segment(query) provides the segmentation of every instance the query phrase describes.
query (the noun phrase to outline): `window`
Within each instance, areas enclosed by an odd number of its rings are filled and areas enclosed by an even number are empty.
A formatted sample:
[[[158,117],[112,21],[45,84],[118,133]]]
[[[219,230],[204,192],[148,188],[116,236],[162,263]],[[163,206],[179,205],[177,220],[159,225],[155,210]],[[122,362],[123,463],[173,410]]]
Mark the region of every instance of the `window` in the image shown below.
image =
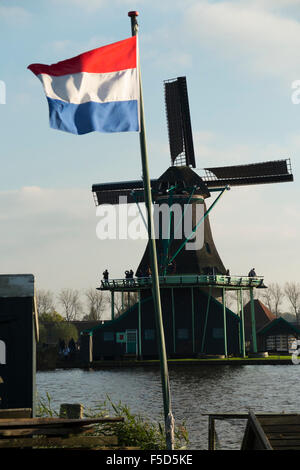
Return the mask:
[[[266,349],[269,351],[287,351],[289,348],[289,337],[286,335],[272,335],[267,337],[266,342]]]
[[[145,340],[154,340],[155,338],[155,330],[153,329],[145,329],[144,336]]]
[[[189,330],[187,329],[178,329],[177,332],[177,338],[179,339],[183,339],[185,340],[189,338]]]
[[[106,341],[114,341],[114,332],[111,332],[107,331],[109,332],[104,332],[103,335],[103,340]]]
[[[223,339],[224,337],[224,332],[223,328],[213,328],[212,335],[214,339]]]

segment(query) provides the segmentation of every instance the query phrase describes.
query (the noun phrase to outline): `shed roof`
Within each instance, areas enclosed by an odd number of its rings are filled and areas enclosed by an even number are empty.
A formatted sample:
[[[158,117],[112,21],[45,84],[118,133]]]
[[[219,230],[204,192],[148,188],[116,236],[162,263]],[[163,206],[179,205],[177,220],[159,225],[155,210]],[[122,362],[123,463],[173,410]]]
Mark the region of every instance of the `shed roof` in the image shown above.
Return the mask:
[[[300,329],[295,326],[291,323],[286,320],[282,317],[278,317],[280,318],[276,318],[270,322],[258,331],[257,330],[257,334],[262,335],[271,334],[275,335],[280,334],[288,334],[288,333],[300,335]]]
[[[258,331],[275,319],[276,319],[275,315],[258,299],[254,299],[254,307],[255,315],[256,331]],[[250,339],[252,334],[251,313],[251,304],[249,301],[244,308],[244,316],[245,334],[246,340]]]

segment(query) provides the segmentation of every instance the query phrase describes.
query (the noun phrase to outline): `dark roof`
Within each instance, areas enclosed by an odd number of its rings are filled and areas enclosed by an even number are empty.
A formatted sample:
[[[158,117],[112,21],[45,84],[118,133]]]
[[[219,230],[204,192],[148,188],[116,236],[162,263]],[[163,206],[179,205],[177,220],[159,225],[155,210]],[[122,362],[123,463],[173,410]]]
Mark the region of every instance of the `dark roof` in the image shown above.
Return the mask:
[[[189,167],[187,166],[171,166],[154,182],[153,187],[158,191],[163,182],[171,186],[177,184],[184,183],[185,188],[193,188],[194,186],[198,187],[196,193],[208,197],[211,195],[206,185],[203,181],[202,178]]]
[[[93,192],[96,205],[105,204],[120,204],[120,196],[126,196],[128,203],[144,202],[144,185],[143,180],[134,180],[130,181],[125,181],[95,184],[91,187]],[[152,196],[153,200],[161,188],[167,189],[175,185],[175,183],[183,188],[189,188],[198,187],[194,194],[200,194],[206,197],[210,197],[210,192],[200,176],[187,166],[171,166],[157,179],[151,179],[151,187],[153,192]]]
[[[276,317],[260,300],[254,299],[255,320],[256,326],[256,331],[258,331],[275,319]],[[249,301],[244,308],[244,316],[245,336],[246,340],[250,339],[252,336],[251,308],[251,302]]]
[[[257,332],[260,335],[265,335],[266,333],[275,335],[278,334],[284,334],[291,333],[291,334],[295,333],[300,335],[300,329],[295,326],[291,323],[286,320],[282,317],[278,317],[280,318],[276,318],[270,322]]]

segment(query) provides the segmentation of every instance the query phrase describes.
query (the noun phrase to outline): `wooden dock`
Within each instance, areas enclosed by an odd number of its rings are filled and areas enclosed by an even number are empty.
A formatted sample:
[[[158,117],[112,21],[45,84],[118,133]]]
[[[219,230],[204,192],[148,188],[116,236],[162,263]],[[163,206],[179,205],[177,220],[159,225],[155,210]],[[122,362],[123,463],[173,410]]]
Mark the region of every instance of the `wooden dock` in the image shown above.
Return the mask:
[[[294,413],[287,414],[283,413],[254,413],[251,411],[248,413],[232,414],[228,413],[222,414],[209,414],[203,416],[208,416],[208,450],[216,450],[216,443],[215,420],[247,420],[247,423],[240,450],[300,450],[300,414]]]
[[[39,449],[90,450],[136,450],[136,448],[118,446],[118,438],[112,431],[108,432],[105,426],[125,421],[123,417],[115,417],[83,418],[76,419],[64,418],[30,418],[32,409],[4,409],[0,411],[0,450],[5,449]]]
[[[269,450],[292,451],[300,450],[300,415],[296,414],[288,414],[261,416],[250,412],[245,432],[241,450]]]

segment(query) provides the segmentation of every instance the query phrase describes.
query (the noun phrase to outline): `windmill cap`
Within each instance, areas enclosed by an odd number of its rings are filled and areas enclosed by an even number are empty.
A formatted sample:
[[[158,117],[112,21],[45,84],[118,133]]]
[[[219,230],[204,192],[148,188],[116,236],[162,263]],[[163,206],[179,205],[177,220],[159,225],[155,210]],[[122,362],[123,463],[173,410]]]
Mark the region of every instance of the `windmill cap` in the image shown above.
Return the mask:
[[[190,187],[197,186],[202,193],[207,197],[209,197],[210,193],[206,185],[203,181],[201,177],[190,168],[186,166],[178,167],[180,166],[171,166],[157,179],[156,184],[158,187],[161,182],[165,182],[171,184],[175,184],[175,182],[183,182]]]

